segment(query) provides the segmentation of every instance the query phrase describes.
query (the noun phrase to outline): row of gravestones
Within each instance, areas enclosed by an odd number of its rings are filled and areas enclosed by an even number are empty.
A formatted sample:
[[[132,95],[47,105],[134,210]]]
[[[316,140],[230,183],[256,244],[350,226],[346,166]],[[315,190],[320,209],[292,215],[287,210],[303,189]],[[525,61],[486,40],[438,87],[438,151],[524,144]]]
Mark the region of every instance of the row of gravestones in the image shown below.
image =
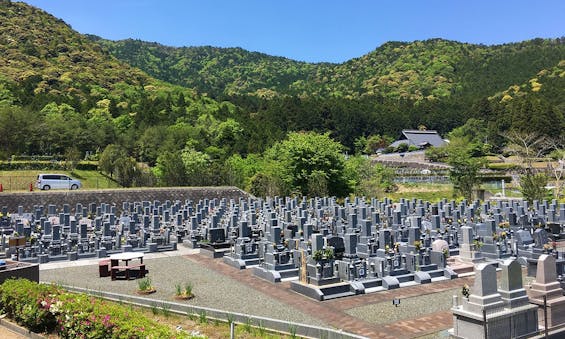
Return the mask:
[[[20,261],[44,263],[59,260],[73,260],[97,257],[101,258],[113,253],[132,251],[154,252],[159,251],[175,250],[178,242],[198,228],[205,230],[202,237],[196,238],[203,241],[209,236],[214,244],[220,235],[215,226],[226,209],[227,199],[204,199],[195,203],[189,200],[172,202],[168,200],[163,203],[157,201],[123,202],[120,210],[117,205],[89,203],[86,207],[79,203],[73,208],[65,203],[59,211],[54,204],[34,206],[33,212],[25,212],[21,206],[11,212],[4,206],[0,212],[0,250]],[[209,215],[210,211],[214,211],[214,215]],[[199,225],[207,225],[203,229]]]
[[[479,202],[469,205],[443,201],[436,205],[414,200],[393,204],[387,200],[380,202],[373,199],[369,205],[358,199],[340,205],[328,198],[305,200],[275,198],[263,202],[257,201],[241,215],[238,209],[228,217],[229,222],[195,230],[195,234],[204,233],[214,230],[219,247],[214,247],[214,239],[207,239],[206,247],[216,258],[225,255],[224,261],[240,269],[252,266],[256,275],[274,282],[301,277],[299,284],[314,288],[315,292],[307,291],[311,295],[324,299],[333,297],[324,294],[319,286],[344,282],[341,290],[333,289],[336,295],[364,293],[385,288],[394,288],[406,283],[426,283],[436,279],[455,277],[455,273],[445,266],[445,256],[458,253],[459,239],[464,250],[463,256],[474,261],[482,260],[481,254],[494,259],[503,259],[514,254],[512,247],[516,241],[513,237],[514,231],[530,232],[545,221],[535,209],[532,213],[527,202],[483,204],[481,215],[475,215]],[[517,237],[518,241],[531,256],[540,256],[546,230],[539,228],[534,234],[538,240],[530,247]],[[473,241],[485,240],[482,253],[474,246]],[[497,231],[504,235],[495,248],[493,241]],[[518,219],[514,209],[522,213],[519,219],[522,225],[515,223]],[[324,252],[330,248],[334,250],[333,256]],[[554,205],[545,202],[533,206]],[[231,239],[231,251],[223,245],[229,244]],[[299,286],[295,289],[305,290],[305,286]],[[475,237],[473,231],[483,235]],[[462,223],[460,215],[465,215]],[[565,210],[561,204],[560,211]]]
[[[523,286],[521,265],[514,259],[507,259],[500,264],[501,278],[497,285],[497,273],[494,265],[488,263],[476,264],[475,269],[475,280],[469,294],[462,296],[462,301],[456,294],[453,298],[453,328],[449,331],[452,336],[459,338],[523,338],[535,336],[541,328],[547,324],[548,330],[565,324],[565,298],[557,276],[555,258],[551,255],[544,254],[539,256],[535,281],[526,290]]]
[[[134,251],[155,252],[159,251],[176,250],[178,234],[184,232],[184,222],[192,213],[202,219],[202,213],[193,213],[194,209],[207,210],[208,199],[206,199],[194,204],[190,201],[180,202],[165,201],[165,203],[144,201],[131,203],[124,202],[119,214],[116,206],[103,203],[99,205],[92,203],[87,206],[78,203],[72,211],[70,205],[64,205],[60,211],[53,205],[35,207],[32,213],[24,212],[20,206],[15,213],[11,213],[4,207],[0,213],[0,250],[20,261],[45,263],[51,261],[68,259],[73,260],[97,257],[104,257],[111,253]]]
[[[25,213],[22,208],[0,223],[0,231],[6,235],[21,234],[31,241],[15,249],[6,244],[5,237],[1,245],[3,249],[14,250],[20,259],[43,262],[62,258],[102,256],[112,252],[133,250],[150,251],[174,249],[178,240],[190,247],[199,247],[217,257],[227,255],[224,260],[239,268],[253,266],[256,274],[268,280],[299,279],[297,289],[304,289],[303,285],[315,289],[308,292],[328,298],[322,286],[343,283],[341,289],[333,289],[333,295],[364,293],[415,283],[425,283],[435,280],[452,278],[456,276],[446,265],[446,256],[460,254],[465,260],[503,259],[511,255],[534,260],[546,250],[547,236],[545,228],[556,223],[560,228],[565,216],[565,206],[552,202],[497,202],[493,203],[442,201],[435,204],[418,200],[401,200],[395,204],[390,199],[366,201],[360,198],[346,199],[342,205],[332,198],[277,198],[259,199],[204,199],[195,204],[191,201],[141,202],[123,202],[119,217],[117,206],[105,204],[77,205],[72,215],[70,206],[64,205],[60,212],[52,205],[35,207],[33,213]],[[553,236],[559,236],[562,231],[555,228],[549,228]],[[479,250],[474,242],[484,243]]]

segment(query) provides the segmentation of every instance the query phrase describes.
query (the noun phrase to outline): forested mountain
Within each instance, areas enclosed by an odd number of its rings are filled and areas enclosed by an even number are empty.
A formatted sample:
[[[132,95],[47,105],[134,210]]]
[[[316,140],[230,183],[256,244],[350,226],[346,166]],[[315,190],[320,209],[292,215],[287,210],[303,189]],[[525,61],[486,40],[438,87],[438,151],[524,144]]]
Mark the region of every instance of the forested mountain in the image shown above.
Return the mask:
[[[59,19],[29,5],[4,0],[0,2],[0,101],[0,158],[15,154],[63,154],[70,149],[76,149],[81,152],[103,150],[108,144],[118,142],[125,144],[132,150],[131,154],[142,159],[144,151],[140,141],[144,131],[157,126],[168,126],[184,120],[197,120],[202,113],[212,114],[221,110],[225,120],[225,112],[234,111],[233,105],[220,104],[211,99],[197,95],[193,90],[169,84],[151,77],[144,72],[116,59]],[[160,142],[150,136],[152,144]],[[177,142],[184,146],[186,139]]]
[[[284,93],[295,94],[288,90],[296,83],[304,82],[311,78],[315,78],[319,69],[327,68],[325,64],[311,64],[255,52],[250,52],[240,48],[194,47],[174,48],[155,43],[129,39],[118,41],[109,41],[90,35],[89,38],[97,42],[117,58],[143,70],[154,77],[179,85],[195,89],[214,97],[244,94],[249,94],[269,97],[273,94]]]
[[[312,64],[235,48],[197,47],[176,48],[135,40],[113,41],[79,33],[57,18],[26,4],[0,0],[0,160],[19,154],[43,154],[63,156],[93,152],[100,157],[106,172],[127,171],[137,162],[147,163],[162,184],[211,184],[242,183],[259,172],[263,154],[288,136],[290,132],[309,131],[327,135],[352,153],[364,150],[368,138],[395,139],[402,129],[425,126],[444,135],[470,119],[484,127],[495,150],[503,147],[500,132],[516,129],[554,136],[563,134],[565,123],[565,39],[540,39],[496,46],[476,45],[438,39],[410,42],[388,42],[368,54],[341,64]],[[128,158],[124,166],[117,169],[111,166]]]
[[[392,99],[431,100],[457,95],[468,97],[491,95],[512,85],[522,83],[543,69],[555,66],[565,57],[565,41],[561,39],[538,39],[517,43],[494,46],[477,45],[439,39],[410,42],[390,42],[363,56],[340,64],[310,64],[248,51],[236,48],[192,47],[176,48],[135,40],[110,41],[92,37],[114,56],[145,71],[155,77],[173,83],[189,87],[216,97],[238,95],[256,95],[270,97],[275,93],[289,95],[355,98],[366,96],[379,96]]]
[[[262,129],[250,131],[251,145],[264,145],[285,135],[286,131],[301,130],[330,131],[333,137],[352,150],[356,139],[376,134],[396,137],[402,128],[415,128],[422,125],[445,134],[470,118],[479,118],[489,125],[491,139],[501,142],[500,133],[525,121],[516,118],[509,123],[508,105],[503,105],[493,99],[509,89],[519,87],[537,77],[538,73],[556,68],[565,58],[565,39],[540,39],[494,46],[477,45],[439,39],[410,42],[390,42],[361,57],[339,64],[310,64],[234,48],[192,47],[176,48],[135,40],[112,41],[91,37],[112,55],[141,69],[162,80],[189,87],[199,92],[237,104],[243,111],[253,113],[253,118],[261,121]],[[542,105],[526,115],[551,116],[556,123],[535,129],[542,134],[552,134],[565,123],[559,106],[563,101],[562,76],[558,75],[540,90],[513,103],[541,96]],[[525,129],[537,125],[524,124]]]

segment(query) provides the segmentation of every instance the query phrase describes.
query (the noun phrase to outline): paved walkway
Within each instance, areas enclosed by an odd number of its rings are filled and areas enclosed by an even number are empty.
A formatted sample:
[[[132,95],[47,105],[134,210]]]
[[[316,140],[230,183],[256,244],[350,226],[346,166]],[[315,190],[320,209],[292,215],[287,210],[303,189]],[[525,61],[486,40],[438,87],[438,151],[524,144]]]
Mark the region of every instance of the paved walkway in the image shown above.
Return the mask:
[[[43,270],[57,269],[69,267],[85,266],[92,265],[96,265],[100,262],[101,258],[93,258],[91,259],[84,259],[73,261],[69,261],[65,260],[57,261],[41,264],[39,267],[40,271]],[[150,253],[145,253],[143,257],[144,260],[149,259],[162,258],[166,257],[181,256],[199,253],[200,249],[191,249],[180,245],[176,251],[170,251]]]
[[[220,273],[247,284],[257,290],[303,312],[313,315],[331,326],[371,338],[412,338],[441,331],[452,327],[452,315],[450,311],[434,313],[412,319],[408,319],[384,325],[370,323],[347,314],[345,310],[364,305],[385,302],[392,302],[392,298],[405,298],[430,294],[460,287],[463,283],[472,284],[473,278],[469,277],[446,281],[436,282],[429,284],[406,287],[398,289],[348,297],[319,302],[303,296],[291,290],[289,281],[275,284],[265,281],[254,276],[251,269],[239,270],[223,263],[221,259],[213,259],[200,255],[184,256],[189,260],[197,262]]]
[[[17,333],[12,331],[5,327],[0,325],[0,338],[5,339],[24,339],[29,337]]]

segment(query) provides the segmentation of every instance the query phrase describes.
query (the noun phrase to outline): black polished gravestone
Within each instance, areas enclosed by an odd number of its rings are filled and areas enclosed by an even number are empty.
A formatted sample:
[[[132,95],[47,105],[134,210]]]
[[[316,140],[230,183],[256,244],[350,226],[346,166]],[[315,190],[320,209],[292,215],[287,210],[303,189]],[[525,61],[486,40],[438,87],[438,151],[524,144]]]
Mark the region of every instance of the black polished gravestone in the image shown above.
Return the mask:
[[[542,228],[537,228],[534,232],[534,237],[533,235],[534,243],[534,248],[541,249],[543,249],[544,245],[548,244],[549,240],[549,238],[547,232]]]
[[[562,232],[562,228],[560,223],[554,222],[549,222],[546,224],[546,228],[547,232],[549,232],[555,240],[559,239]]]

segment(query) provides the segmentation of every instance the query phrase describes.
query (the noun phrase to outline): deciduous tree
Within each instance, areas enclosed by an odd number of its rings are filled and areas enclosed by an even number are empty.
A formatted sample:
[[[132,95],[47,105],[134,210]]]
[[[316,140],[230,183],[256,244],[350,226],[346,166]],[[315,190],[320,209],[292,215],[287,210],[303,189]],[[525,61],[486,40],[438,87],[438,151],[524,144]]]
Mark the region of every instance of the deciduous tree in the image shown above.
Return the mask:
[[[471,150],[468,146],[466,139],[459,139],[457,140],[452,140],[448,148],[448,155],[447,162],[451,167],[449,173],[450,179],[454,186],[455,190],[459,192],[466,200],[471,200],[473,196],[473,190],[480,184],[479,171],[482,165],[480,160],[471,156]]]
[[[343,147],[341,144],[331,139],[328,134],[320,134],[313,132],[291,132],[284,141],[276,144],[266,152],[266,160],[280,163],[281,173],[278,174],[283,181],[294,191],[300,194],[306,195],[314,193],[309,191],[309,183],[313,179],[312,174],[316,172],[316,177],[320,178],[322,172],[327,180],[328,193],[331,195],[343,196],[349,193],[347,184],[347,180],[343,172],[345,160],[342,153]]]

